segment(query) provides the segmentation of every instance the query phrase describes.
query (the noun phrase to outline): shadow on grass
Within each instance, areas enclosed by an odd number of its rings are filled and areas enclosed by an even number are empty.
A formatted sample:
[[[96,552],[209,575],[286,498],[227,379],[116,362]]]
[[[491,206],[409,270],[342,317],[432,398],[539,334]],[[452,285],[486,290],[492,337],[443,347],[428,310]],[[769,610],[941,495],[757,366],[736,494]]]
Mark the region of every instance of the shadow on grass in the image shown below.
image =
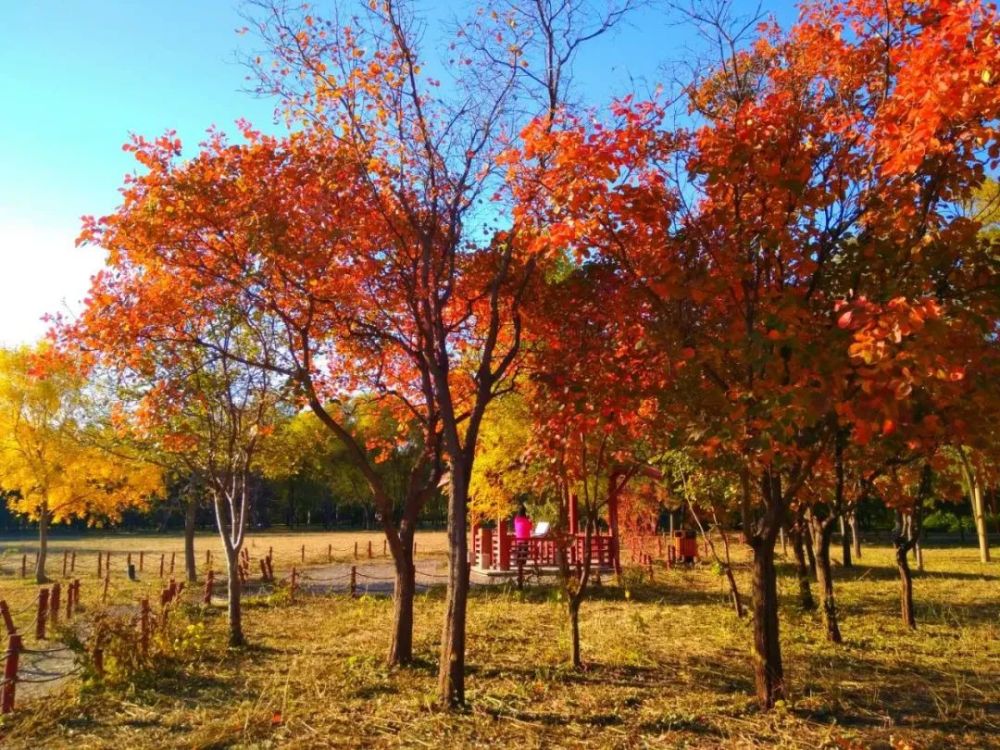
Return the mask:
[[[809,688],[810,683],[826,685],[836,684],[836,690],[820,693],[829,703],[817,709],[795,708],[792,712],[801,718],[822,723],[834,723],[844,727],[871,728],[898,725],[944,732],[966,732],[971,730],[992,736],[1000,736],[1000,725],[991,726],[953,717],[956,704],[966,716],[1000,716],[1000,693],[993,687],[991,679],[981,673],[949,664],[947,668],[938,668],[916,657],[913,661],[889,661],[869,656],[871,650],[862,643],[848,643],[841,647],[831,647],[797,656],[797,671],[805,681],[803,685],[790,685],[793,696]],[[834,675],[850,675],[850,681],[837,680]]]
[[[696,605],[716,606],[728,602],[728,594],[712,589],[679,586],[672,582],[642,582],[622,587],[606,584],[595,587],[588,587],[583,603],[584,609],[589,604],[603,603],[638,604],[658,604],[683,606]],[[563,592],[561,584],[554,582],[527,586],[519,591],[514,584],[510,585],[474,588],[470,590],[469,600],[488,601],[509,598],[524,604],[554,603],[559,602]]]

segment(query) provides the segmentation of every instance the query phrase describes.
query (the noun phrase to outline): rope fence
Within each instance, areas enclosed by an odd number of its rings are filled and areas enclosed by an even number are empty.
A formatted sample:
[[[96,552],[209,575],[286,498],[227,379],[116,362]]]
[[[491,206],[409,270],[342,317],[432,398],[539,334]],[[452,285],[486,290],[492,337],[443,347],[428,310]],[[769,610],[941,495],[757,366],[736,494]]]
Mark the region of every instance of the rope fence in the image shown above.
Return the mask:
[[[108,550],[98,550],[50,549],[48,556],[54,566],[61,566],[62,578],[71,578],[76,575],[78,555],[82,558],[91,558],[95,577],[102,580],[116,573],[134,579],[140,573],[158,571],[159,578],[163,578],[177,574],[179,565],[184,568],[185,551],[135,550],[115,552]],[[281,561],[290,564],[292,559],[299,563],[312,562],[318,564],[324,560],[329,563],[366,559],[390,558],[387,540],[380,538],[361,542],[356,541],[350,546],[336,547],[331,543],[317,547],[309,547],[305,544],[300,545],[295,556]],[[19,564],[10,562],[6,553],[0,554],[0,575],[27,578],[38,565],[38,549],[21,553]],[[205,549],[201,571],[210,570],[217,561],[217,553],[210,549]],[[275,558],[273,546],[269,546],[266,558],[273,564]],[[417,544],[413,542],[413,554],[417,555]],[[80,565],[85,564],[81,558]]]
[[[3,676],[0,682],[0,715],[13,712],[18,685],[55,682],[79,674],[87,668],[81,661],[65,671],[55,671],[42,662],[59,654],[76,654],[78,650],[66,645],[47,644],[51,630],[62,622],[69,626],[81,612],[81,578],[72,578],[77,560],[77,553],[65,551],[61,561],[67,579],[39,589],[34,600],[26,606],[12,611],[5,600],[0,599],[0,620],[7,636],[7,647],[3,662]],[[186,583],[167,575],[176,565],[176,553],[139,551],[120,553],[101,551],[96,554],[97,583],[89,588],[92,605],[105,607],[128,607],[124,614],[137,636],[136,647],[144,659],[148,654],[154,629],[166,629],[170,608],[181,599]],[[348,562],[391,559],[384,539],[380,557],[373,542],[338,549],[328,543],[319,555],[309,556],[305,545],[300,546],[287,576],[277,577],[273,545],[256,557],[246,545],[241,549],[236,560],[234,580],[245,593],[253,582],[257,593],[287,589],[291,602],[301,595],[325,595],[341,588],[353,598],[381,585],[395,585],[395,570],[386,575],[373,569],[367,572],[354,563],[346,571],[314,575],[301,569],[302,562],[319,565],[345,561],[335,559],[335,553],[349,552]],[[207,550],[204,558],[206,567],[202,591],[189,590],[188,604],[198,601],[202,606],[212,606],[216,588],[228,587],[229,580],[217,580],[212,551]],[[84,648],[93,675],[100,679],[104,677],[104,654],[112,635],[102,631],[99,619]],[[146,579],[146,583],[158,581],[160,585],[158,611],[149,602],[157,600],[155,588],[136,591],[137,571],[148,568],[156,577]],[[448,578],[450,574],[414,568],[414,581],[417,586],[427,586]],[[25,634],[33,634],[34,641],[29,648],[25,643]],[[31,664],[22,664],[22,656],[36,657]],[[27,566],[25,553],[22,557],[22,569]],[[122,605],[123,599],[133,604]]]

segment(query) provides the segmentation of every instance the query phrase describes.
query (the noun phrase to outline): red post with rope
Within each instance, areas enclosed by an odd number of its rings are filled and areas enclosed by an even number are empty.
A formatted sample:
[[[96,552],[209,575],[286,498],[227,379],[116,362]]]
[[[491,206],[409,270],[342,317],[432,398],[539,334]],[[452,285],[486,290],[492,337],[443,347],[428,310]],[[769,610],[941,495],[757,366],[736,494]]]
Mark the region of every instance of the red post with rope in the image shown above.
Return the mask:
[[[76,551],[73,551],[71,555],[70,566],[70,573],[74,575],[75,571]]]
[[[102,565],[103,557],[101,552],[98,552],[97,557],[97,576],[99,579],[103,577],[103,572]]]
[[[110,565],[111,561],[111,551],[107,551],[105,559],[105,567],[106,575],[110,575],[110,571],[111,569]]]
[[[175,566],[175,559],[176,553],[172,551],[170,561],[170,567],[169,572],[172,576],[174,574]]]
[[[46,625],[48,613],[49,589],[40,589],[38,596],[38,608],[36,620],[36,639],[43,640],[46,638]]]
[[[61,585],[57,582],[53,584],[51,589],[50,608],[50,620],[53,627],[57,625],[58,621],[61,602]]]
[[[295,566],[292,567],[290,578],[290,601],[294,602],[296,589],[297,579],[297,570]]]
[[[161,554],[159,570],[159,577],[162,579],[164,576],[164,571],[165,555]]]
[[[2,618],[8,635],[13,635],[17,632],[8,606],[5,600],[0,600],[0,618]]]
[[[14,708],[19,656],[22,649],[22,637],[16,633],[9,635],[4,670],[4,680],[0,690],[0,714],[10,714]]]
[[[350,576],[350,593],[352,597],[356,596],[357,585],[356,582],[357,571],[356,570],[356,566],[352,566]]]

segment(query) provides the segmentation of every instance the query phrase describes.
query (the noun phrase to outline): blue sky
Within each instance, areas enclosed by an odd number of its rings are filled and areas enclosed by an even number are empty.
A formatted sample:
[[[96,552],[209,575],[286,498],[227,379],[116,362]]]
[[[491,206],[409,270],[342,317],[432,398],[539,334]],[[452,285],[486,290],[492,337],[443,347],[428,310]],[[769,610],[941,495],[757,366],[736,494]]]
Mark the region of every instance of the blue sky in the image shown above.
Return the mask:
[[[107,213],[115,207],[123,175],[132,169],[132,161],[120,148],[131,132],[154,136],[171,127],[192,148],[211,124],[230,130],[235,119],[244,116],[265,129],[279,129],[272,125],[273,102],[260,100],[244,92],[246,71],[237,63],[240,56],[249,52],[254,40],[234,33],[242,25],[239,0],[0,0],[0,107],[0,346],[30,341],[42,335],[46,327],[38,319],[46,312],[76,309],[103,257],[97,249],[73,249],[81,215]],[[575,85],[588,100],[597,103],[628,90],[630,78],[655,84],[663,65],[688,56],[697,43],[689,29],[673,25],[665,13],[649,8],[634,16],[630,25],[584,51]],[[474,3],[424,2],[428,18],[426,48],[433,55],[439,19]],[[764,6],[784,23],[795,19],[792,0],[765,0]]]

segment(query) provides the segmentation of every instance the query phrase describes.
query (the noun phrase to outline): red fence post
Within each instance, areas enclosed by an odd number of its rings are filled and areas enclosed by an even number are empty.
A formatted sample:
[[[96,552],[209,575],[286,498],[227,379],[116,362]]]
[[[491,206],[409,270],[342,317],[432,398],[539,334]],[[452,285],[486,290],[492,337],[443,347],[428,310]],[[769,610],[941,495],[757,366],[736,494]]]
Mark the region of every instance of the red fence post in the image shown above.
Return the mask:
[[[140,600],[140,643],[141,653],[144,658],[148,655],[149,640],[150,610],[148,598],[145,597]]]
[[[97,576],[99,579],[103,577],[103,571],[102,567],[103,557],[100,551],[97,554]]]
[[[357,559],[358,557],[358,545],[357,540],[354,544],[354,558]]]
[[[294,602],[296,588],[297,578],[297,571],[295,566],[292,566],[291,574],[290,579],[290,601]]]
[[[383,551],[382,555],[383,557],[387,556],[387,540],[383,540]]]
[[[350,593],[352,597],[356,596],[356,566],[351,566],[350,583]]]
[[[144,563],[144,552],[140,550],[139,555],[139,571],[143,573]]]
[[[26,578],[27,564],[27,554],[22,554],[21,577]]]
[[[14,710],[15,696],[19,657],[22,647],[22,640],[20,635],[16,634],[9,635],[4,671],[4,681],[0,689],[0,713],[9,714]]]
[[[206,567],[211,567],[211,550],[207,548],[206,553]]]
[[[7,634],[10,635],[16,634],[16,628],[13,622],[8,605],[5,600],[0,600],[0,616],[3,619]]]
[[[52,585],[51,591],[50,604],[49,608],[50,612],[50,620],[53,627],[58,624],[59,612],[61,604],[61,585],[57,582]]]
[[[212,603],[211,602],[212,589],[214,581],[214,571],[210,569],[207,574],[203,599],[203,603],[207,605]]]
[[[175,557],[176,553],[172,551],[171,555],[169,572],[172,576],[174,574],[175,564]]]
[[[106,572],[104,580],[103,590],[102,597],[102,603],[107,604],[108,594],[110,579],[110,574]]]
[[[36,620],[36,638],[43,641],[46,637],[46,626],[48,611],[49,593],[49,589],[40,589],[38,596],[38,608]]]
[[[111,551],[107,551],[105,559],[105,569],[106,575],[110,576]]]
[[[372,543],[370,539],[368,542],[368,558],[371,559],[373,558]]]
[[[73,574],[75,573],[75,569],[76,551],[74,550],[71,555],[70,564],[70,573]]]
[[[301,560],[304,564],[305,560],[305,547],[304,543],[301,547]]]
[[[268,578],[268,573],[266,564],[265,559],[261,558],[259,562],[261,570],[262,582],[267,582]]]
[[[130,552],[128,553],[127,554],[127,559],[126,570],[128,570],[132,565],[132,553]]]
[[[67,577],[68,562],[68,558],[69,554],[68,550],[64,550],[63,564],[62,571],[62,575],[64,578]]]
[[[165,554],[161,554],[159,570],[159,577],[162,579],[164,576]]]

